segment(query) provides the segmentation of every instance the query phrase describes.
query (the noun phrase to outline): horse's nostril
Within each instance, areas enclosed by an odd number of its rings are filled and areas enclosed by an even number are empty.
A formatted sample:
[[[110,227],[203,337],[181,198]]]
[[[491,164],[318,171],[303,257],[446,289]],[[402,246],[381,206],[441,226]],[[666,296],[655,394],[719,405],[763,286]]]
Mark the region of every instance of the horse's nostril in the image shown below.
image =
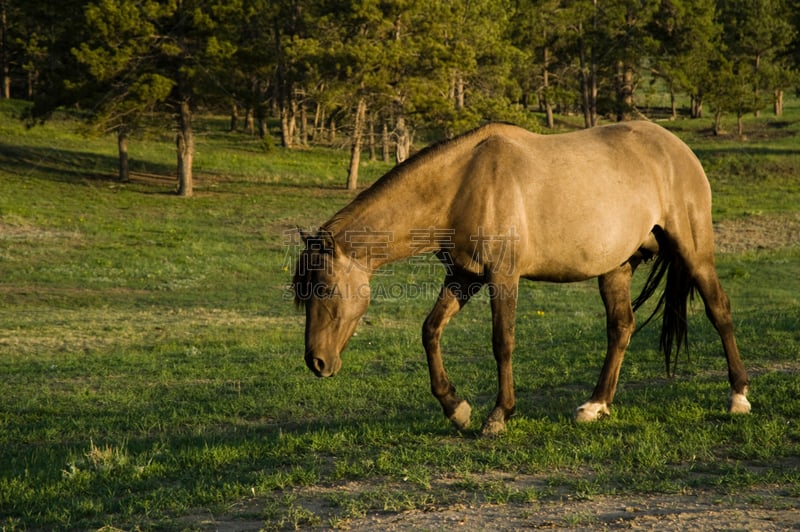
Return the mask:
[[[313,368],[316,372],[322,374],[325,368],[325,363],[322,359],[318,358],[314,358],[312,362],[313,366]]]

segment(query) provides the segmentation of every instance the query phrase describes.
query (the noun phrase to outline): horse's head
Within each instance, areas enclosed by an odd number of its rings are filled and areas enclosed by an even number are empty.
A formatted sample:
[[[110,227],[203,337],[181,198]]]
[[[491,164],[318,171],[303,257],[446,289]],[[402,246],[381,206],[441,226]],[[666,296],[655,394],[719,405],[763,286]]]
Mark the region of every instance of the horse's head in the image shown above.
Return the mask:
[[[334,376],[341,368],[341,354],[353,334],[360,319],[366,311],[370,301],[369,272],[360,264],[341,250],[330,233],[323,231],[313,236],[302,234],[305,245],[297,264],[292,284],[296,305],[305,307],[306,315],[305,342],[305,363],[319,377]]]

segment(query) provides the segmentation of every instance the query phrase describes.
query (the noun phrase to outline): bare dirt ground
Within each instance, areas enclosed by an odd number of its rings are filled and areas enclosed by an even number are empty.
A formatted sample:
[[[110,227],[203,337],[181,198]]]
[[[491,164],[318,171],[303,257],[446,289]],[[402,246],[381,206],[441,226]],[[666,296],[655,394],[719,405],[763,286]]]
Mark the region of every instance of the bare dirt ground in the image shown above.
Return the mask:
[[[462,530],[586,529],[596,530],[617,529],[646,530],[787,530],[800,529],[800,514],[797,497],[772,493],[767,489],[745,495],[728,496],[704,492],[682,495],[605,496],[576,501],[567,499],[545,502],[497,504],[458,505],[431,511],[415,510],[398,514],[369,516],[349,524],[348,529],[355,531],[378,530]]]
[[[717,252],[726,253],[737,253],[762,249],[779,249],[800,244],[800,213],[783,213],[779,214],[752,216],[719,222],[714,224]]]
[[[402,511],[370,511],[358,517],[334,517],[313,520],[282,518],[273,521],[238,519],[233,515],[217,518],[198,516],[191,520],[194,529],[222,531],[290,530],[295,529],[311,530],[388,531],[464,530],[475,531],[509,531],[535,529],[558,530],[745,530],[749,531],[800,530],[800,511],[798,497],[780,486],[760,486],[745,492],[733,494],[716,491],[687,489],[681,494],[641,494],[576,498],[566,493],[528,502],[513,501],[499,504],[474,500],[475,494],[460,492],[465,500]],[[331,494],[346,492],[354,496],[377,488],[368,482],[351,482],[345,485],[325,488],[315,487],[293,490],[294,506],[317,516],[335,516],[342,510],[328,506]],[[500,479],[514,489],[524,489],[543,483],[542,478],[526,475],[507,475],[488,473],[492,480]],[[256,514],[263,510],[264,502],[254,499],[236,508],[235,513]]]

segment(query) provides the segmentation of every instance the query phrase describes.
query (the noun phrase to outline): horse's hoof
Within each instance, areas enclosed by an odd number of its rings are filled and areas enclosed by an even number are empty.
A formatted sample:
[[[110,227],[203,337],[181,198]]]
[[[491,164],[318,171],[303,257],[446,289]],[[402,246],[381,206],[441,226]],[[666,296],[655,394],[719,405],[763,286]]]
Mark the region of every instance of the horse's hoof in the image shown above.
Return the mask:
[[[507,416],[505,411],[499,407],[496,407],[487,418],[483,425],[481,432],[483,437],[495,437],[505,433],[506,429],[505,421]]]
[[[463,430],[467,428],[469,424],[471,415],[471,408],[467,401],[461,401],[456,408],[451,416],[449,416],[450,421],[455,425],[458,430]]]
[[[506,429],[505,422],[491,419],[487,419],[482,428],[481,435],[484,437],[496,437],[501,435],[505,433]]]
[[[751,410],[751,405],[744,394],[738,393],[733,393],[731,396],[728,411],[732,414],[748,414]]]
[[[593,422],[603,417],[611,415],[606,403],[601,403],[587,402],[576,409],[575,416],[575,421],[580,423]]]

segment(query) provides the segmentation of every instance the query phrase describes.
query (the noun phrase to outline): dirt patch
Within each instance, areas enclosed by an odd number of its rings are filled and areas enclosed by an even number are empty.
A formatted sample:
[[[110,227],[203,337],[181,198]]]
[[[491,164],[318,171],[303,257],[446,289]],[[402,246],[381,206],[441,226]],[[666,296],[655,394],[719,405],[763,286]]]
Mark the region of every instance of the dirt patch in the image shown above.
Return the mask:
[[[707,490],[688,490],[678,494],[599,495],[581,498],[566,492],[527,501],[517,499],[504,503],[496,503],[479,500],[477,495],[456,489],[447,503],[419,504],[408,510],[369,510],[358,516],[343,516],[341,507],[330,507],[331,494],[363,495],[380,488],[368,483],[352,482],[328,488],[316,487],[292,490],[292,510],[275,519],[253,517],[264,512],[265,502],[259,498],[241,502],[228,516],[195,515],[182,521],[202,530],[232,531],[259,530],[327,530],[336,529],[353,531],[458,530],[513,530],[542,529],[565,530],[569,529],[700,530],[800,530],[800,512],[795,494],[777,485],[758,487],[736,494]],[[542,479],[535,476],[488,473],[494,480],[505,482],[509,489],[535,492],[544,485]],[[412,492],[420,487],[409,487]]]
[[[66,239],[78,241],[81,238],[79,233],[73,231],[69,231],[43,228],[35,225],[28,224],[23,221],[17,221],[20,223],[6,223],[0,219],[0,242],[5,241],[13,242],[51,240],[62,240]]]
[[[717,252],[724,253],[738,253],[762,249],[778,249],[800,245],[800,213],[781,213],[783,214],[751,216],[718,222],[714,226]]]
[[[246,330],[264,330],[277,327],[286,327],[296,322],[296,316],[274,317],[243,313],[221,309],[201,308],[166,310],[155,307],[127,312],[110,312],[107,308],[66,310],[59,310],[57,320],[42,319],[40,312],[22,313],[15,316],[13,330],[0,331],[0,356],[11,353],[16,357],[30,355],[40,356],[46,353],[74,353],[95,351],[124,343],[132,345],[145,345],[168,338],[172,341],[185,340],[190,342],[198,330],[207,330],[212,328]],[[60,291],[30,287],[0,287],[0,296],[10,297],[20,293],[27,297],[28,292],[36,293],[40,297],[47,297],[53,300],[87,292],[67,289]],[[97,293],[112,293],[112,290]]]
[[[726,496],[703,492],[684,495],[607,496],[575,501],[568,498],[558,501],[523,504],[457,504],[450,507],[426,511],[415,510],[392,515],[374,515],[348,523],[346,528],[351,531],[382,530],[432,530],[453,529],[476,530],[568,529],[711,530],[787,530],[800,528],[800,511],[796,506],[797,499],[786,494],[774,493],[769,490],[760,490],[739,496]]]

